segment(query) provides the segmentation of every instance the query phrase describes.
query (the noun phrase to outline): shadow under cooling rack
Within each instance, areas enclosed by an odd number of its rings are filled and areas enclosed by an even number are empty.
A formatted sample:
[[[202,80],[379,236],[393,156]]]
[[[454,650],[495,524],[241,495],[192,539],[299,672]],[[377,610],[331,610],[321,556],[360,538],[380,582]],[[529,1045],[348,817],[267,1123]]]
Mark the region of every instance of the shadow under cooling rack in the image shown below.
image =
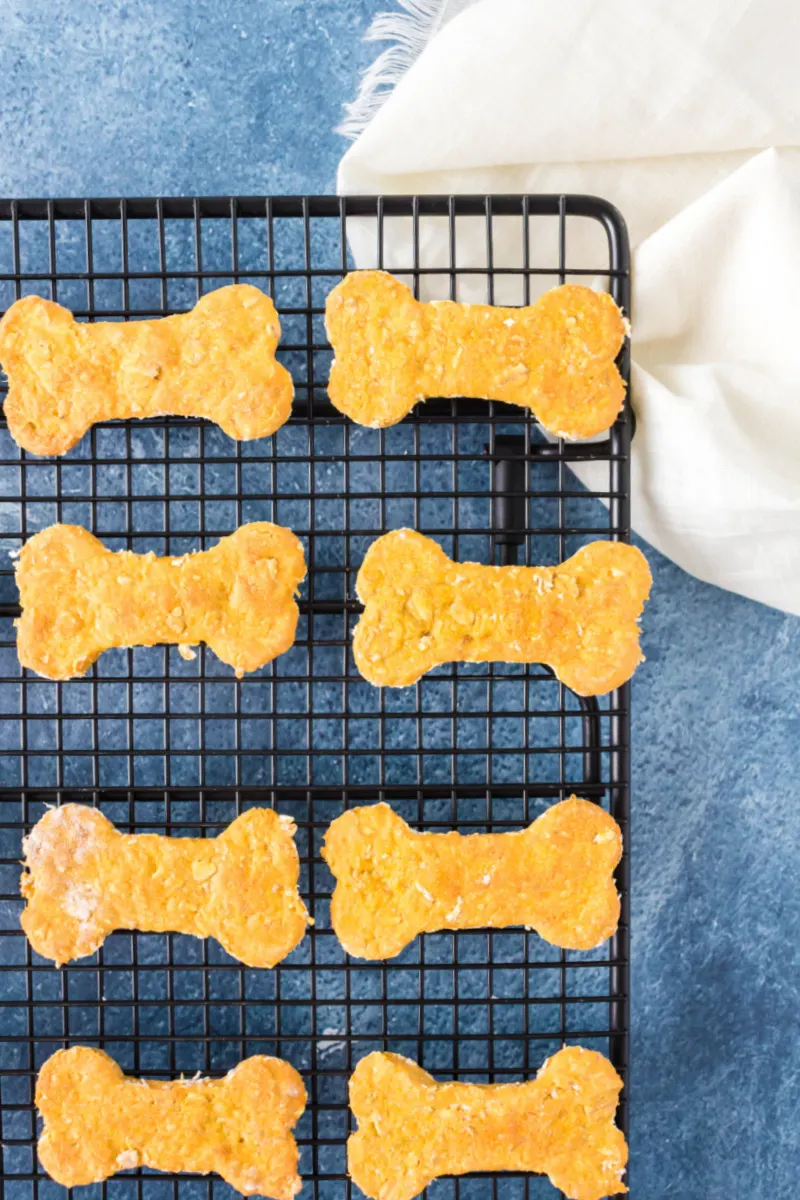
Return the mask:
[[[18,1200],[54,1191],[34,1161],[34,1071],[58,1045],[101,1044],[132,1073],[224,1072],[249,1052],[280,1053],[304,1072],[311,1102],[298,1130],[308,1196],[356,1196],[345,1175],[346,1077],[361,1055],[379,1047],[404,1052],[445,1077],[522,1080],[565,1041],[602,1048],[626,1075],[628,947],[627,856],[618,873],[624,915],[618,936],[590,954],[559,953],[526,931],[425,935],[392,963],[351,962],[336,942],[327,917],[332,879],[318,854],[324,828],[343,808],[384,799],[420,828],[515,829],[573,790],[607,806],[628,833],[629,688],[582,703],[542,668],[498,664],[439,667],[410,689],[378,691],[358,677],[349,643],[359,611],[353,581],[369,543],[389,529],[410,525],[436,538],[453,557],[485,562],[556,563],[595,538],[628,538],[628,408],[606,439],[590,445],[549,441],[530,415],[501,404],[433,399],[395,428],[377,431],[354,426],[332,408],[325,392],[331,356],[323,325],[325,295],[352,265],[347,246],[408,280],[419,296],[521,304],[562,281],[602,282],[627,309],[629,278],[625,225],[610,206],[588,197],[415,198],[0,201],[0,309],[31,292],[55,299],[86,319],[133,319],[186,310],[206,291],[245,279],[273,294],[283,326],[279,357],[293,374],[297,397],[291,420],[272,439],[237,444],[201,421],[165,419],[96,426],[66,457],[50,461],[21,453],[0,424],[0,966],[0,1096],[3,1119],[3,1195]],[[294,953],[273,972],[246,970],[215,945],[175,935],[115,934],[94,957],[57,971],[31,953],[18,925],[20,838],[50,802],[96,802],[124,830],[213,836],[250,804],[271,804],[297,820],[304,896],[316,923]],[[202,647],[193,663],[164,647],[107,652],[84,679],[52,684],[18,668],[13,625],[19,610],[11,557],[27,537],[57,520],[85,525],[112,547],[177,554],[204,547],[251,519],[290,525],[305,545],[309,567],[295,646],[269,666],[240,681]],[[216,1196],[228,1190],[221,1182],[137,1173],[102,1184],[102,1195]],[[510,1175],[491,1180],[494,1197],[553,1195],[546,1180]],[[484,1197],[487,1181],[481,1177],[435,1184],[432,1196]],[[569,468],[591,458],[595,485],[587,490]]]

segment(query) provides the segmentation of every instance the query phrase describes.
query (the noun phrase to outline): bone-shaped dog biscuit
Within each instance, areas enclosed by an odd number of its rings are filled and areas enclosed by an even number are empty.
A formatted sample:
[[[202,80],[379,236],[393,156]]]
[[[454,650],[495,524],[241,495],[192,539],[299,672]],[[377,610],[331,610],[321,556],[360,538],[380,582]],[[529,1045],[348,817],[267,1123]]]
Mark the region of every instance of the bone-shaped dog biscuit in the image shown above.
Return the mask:
[[[301,941],[309,919],[298,892],[299,860],[293,837],[295,823],[269,809],[251,809],[240,816],[220,835],[214,839],[121,834],[100,811],[80,805],[72,804],[47,811],[24,840],[25,866],[20,889],[27,902],[20,922],[34,950],[59,964],[94,953],[114,929],[187,933],[201,938],[215,937],[231,955],[252,967],[273,967]]]
[[[591,949],[612,935],[619,919],[619,901],[612,875],[622,851],[621,831],[612,817],[598,806],[574,796],[550,808],[523,831],[498,834],[420,833],[414,831],[386,804],[351,809],[335,819],[327,831],[322,853],[337,881],[331,905],[331,921],[339,941],[352,956],[383,960],[397,955],[417,934],[445,929],[499,928],[520,924],[534,929],[551,944],[572,949]]]
[[[579,695],[602,694],[620,685],[630,677],[641,660],[638,619],[650,591],[651,575],[644,555],[633,546],[615,542],[593,542],[559,566],[532,568],[513,566],[498,567],[452,561],[435,541],[407,528],[379,537],[369,548],[357,576],[356,589],[365,610],[354,632],[353,647],[356,663],[363,677],[377,686],[406,686],[440,663],[497,661],[548,664],[562,682]]]
[[[285,422],[291,411],[293,387],[289,373],[274,359],[281,328],[272,300],[253,285],[232,285],[204,295],[190,312],[152,321],[77,323],[67,308],[32,295],[14,303],[0,322],[0,360],[11,384],[4,408],[10,433],[21,447],[37,455],[62,455],[72,448],[95,422],[173,414],[205,417],[217,423],[230,437],[241,440],[269,436]]]
[[[627,1143],[613,1121],[622,1081],[609,1061],[597,1052],[568,1046],[546,1061],[535,1079],[521,1084],[481,1085],[457,1082],[439,1083],[415,1063],[397,1054],[375,1052],[361,1060],[350,1080],[350,1105],[360,1127],[348,1140],[348,1171],[359,1188],[373,1200],[411,1200],[438,1177],[481,1171],[514,1171],[547,1174],[554,1185],[572,1200],[596,1200],[628,1190],[620,1181],[627,1161]]]
[[[544,428],[566,438],[585,438],[609,429],[622,408],[626,388],[614,362],[626,333],[625,319],[610,295],[573,284],[554,288],[529,307],[508,308],[441,301],[419,303],[406,286],[383,271],[351,272],[330,294],[326,303],[326,329],[335,354],[329,381],[329,398],[338,409],[360,424],[377,428],[396,424],[420,401],[429,397],[471,397],[520,405],[532,410]]]
[[[253,1056],[241,1062],[223,1078],[162,1081],[126,1077],[116,1062],[100,1050],[80,1046],[56,1052],[40,1069],[36,1089],[36,1104],[45,1124],[38,1145],[39,1160],[52,1179],[68,1188],[102,1181],[122,1170],[145,1166],[168,1172],[217,1173],[241,1194],[261,1194],[279,1200],[291,1200],[303,1186],[297,1170],[298,1150],[291,1131],[305,1109],[306,1093],[301,1077],[287,1061],[266,1056]]]
[[[262,666],[293,645],[298,615],[294,595],[307,570],[301,543],[288,528],[261,522],[244,525],[209,550],[173,558],[111,551],[81,526],[54,525],[33,536],[22,548],[16,571],[23,616],[18,621],[18,653],[21,664],[50,679],[67,679],[83,674],[103,651],[113,647],[177,643],[185,657],[195,657],[187,647],[204,641],[222,661],[232,666],[239,676]]]

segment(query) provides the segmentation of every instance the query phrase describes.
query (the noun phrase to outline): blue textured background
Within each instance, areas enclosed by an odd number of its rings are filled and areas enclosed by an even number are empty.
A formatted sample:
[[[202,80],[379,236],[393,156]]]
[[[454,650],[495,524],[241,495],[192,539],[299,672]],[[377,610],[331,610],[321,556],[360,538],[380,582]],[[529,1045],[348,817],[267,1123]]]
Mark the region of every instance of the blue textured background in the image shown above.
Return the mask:
[[[798,1074],[798,852],[800,813],[794,796],[800,764],[800,622],[696,582],[652,552],[656,588],[645,621],[648,664],[634,680],[633,830],[632,1161],[635,1195],[649,1199],[790,1196],[796,1183]],[[331,130],[374,50],[359,41],[379,3],[369,0],[83,0],[4,0],[0,24],[0,66],[3,80],[1,193],[16,196],[325,192],[332,190],[343,143]]]

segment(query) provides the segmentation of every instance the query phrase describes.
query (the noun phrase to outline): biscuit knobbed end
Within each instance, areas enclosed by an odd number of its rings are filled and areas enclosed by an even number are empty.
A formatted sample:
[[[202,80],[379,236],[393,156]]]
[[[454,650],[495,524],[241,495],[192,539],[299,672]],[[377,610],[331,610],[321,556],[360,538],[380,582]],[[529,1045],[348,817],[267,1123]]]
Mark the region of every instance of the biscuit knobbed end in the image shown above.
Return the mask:
[[[116,1062],[101,1050],[80,1046],[56,1052],[40,1069],[36,1087],[36,1105],[44,1123],[38,1146],[40,1162],[51,1179],[67,1187],[101,1182],[120,1171],[145,1166],[167,1172],[216,1173],[243,1195],[259,1194],[277,1200],[293,1200],[303,1185],[298,1172],[298,1148],[291,1132],[305,1108],[306,1094],[301,1077],[289,1063],[277,1058],[257,1055],[244,1060],[222,1079],[181,1079],[167,1082],[126,1077]]]
[[[0,361],[9,379],[9,392],[3,407],[11,435],[22,448],[36,455],[63,455],[75,445],[93,424],[106,420],[171,415],[203,417],[215,422],[229,436],[240,441],[265,437],[275,432],[289,417],[293,398],[292,376],[274,358],[280,335],[280,322],[272,300],[255,286],[240,284],[220,288],[203,296],[190,312],[159,319],[128,322],[77,322],[67,308],[33,295],[14,302],[0,321]]]
[[[244,525],[206,551],[172,557],[109,551],[95,536],[79,526],[54,525],[33,536],[21,549],[16,574],[22,612],[16,626],[19,662],[45,678],[61,680],[83,675],[102,652],[113,647],[176,643],[185,657],[195,657],[190,647],[203,641],[240,676],[263,666],[293,645],[298,617],[295,594],[307,571],[303,547],[291,530],[264,521]]]
[[[294,840],[295,825],[291,819],[265,808],[251,809],[239,816],[216,838],[166,837],[153,834],[121,834],[100,811],[74,803],[47,811],[23,841],[25,860],[20,889],[27,902],[20,921],[33,950],[59,965],[95,953],[109,934],[120,928],[150,932],[177,932],[218,940],[229,954],[251,967],[273,967],[290,953],[303,937],[310,920],[298,891],[299,859]]]
[[[381,536],[369,547],[357,576],[356,591],[365,608],[352,637],[356,664],[363,677],[377,686],[408,686],[437,665],[450,662],[514,662],[547,664],[565,685],[579,695],[605,694],[629,679],[642,659],[639,643],[639,620],[653,580],[645,556],[632,545],[601,540],[587,545],[557,567],[488,566],[451,560],[434,540],[407,528]]]
[[[326,832],[322,855],[337,880],[331,904],[331,923],[340,942],[351,955],[372,960],[392,958],[422,932],[520,926],[534,929],[550,943],[565,948],[584,950],[598,946],[615,932],[621,907],[612,874],[622,854],[621,831],[612,817],[597,805],[574,796],[549,808],[524,830],[499,834],[475,834],[416,832],[385,803],[348,810],[334,820]]]
[[[329,396],[334,406],[359,424],[375,428],[396,424],[420,401],[430,397],[467,397],[504,402],[530,409],[547,431],[567,439],[586,438],[608,430],[621,411],[626,388],[615,362],[627,332],[627,322],[611,295],[578,285],[562,285],[544,294],[531,306],[516,308],[464,304],[451,301],[417,302],[407,286],[386,272],[370,270],[351,272],[331,291],[326,302],[326,330],[335,355],[329,378]]]
[[[456,1082],[439,1083],[413,1061],[392,1053],[374,1052],[360,1061],[350,1080],[350,1105],[359,1127],[348,1139],[348,1170],[354,1182],[372,1200],[411,1200],[436,1179],[482,1171],[511,1171],[544,1174],[571,1200],[597,1200],[628,1191],[622,1181],[628,1155],[625,1137],[613,1122],[623,1082],[610,1062],[596,1051],[567,1046],[545,1062],[535,1079],[521,1084],[481,1085]]]

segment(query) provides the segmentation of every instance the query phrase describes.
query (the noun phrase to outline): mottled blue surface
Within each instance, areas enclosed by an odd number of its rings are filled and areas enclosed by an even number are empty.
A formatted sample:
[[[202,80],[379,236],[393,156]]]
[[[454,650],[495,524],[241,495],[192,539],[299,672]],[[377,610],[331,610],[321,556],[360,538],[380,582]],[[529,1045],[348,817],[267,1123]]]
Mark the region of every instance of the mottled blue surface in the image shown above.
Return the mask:
[[[790,1197],[796,1184],[798,1073],[798,863],[800,814],[795,797],[800,759],[800,622],[696,582],[652,552],[655,586],[645,625],[646,664],[634,681],[633,763],[632,1154],[634,1195],[650,1200]],[[246,0],[66,3],[62,0],[5,0],[0,23],[2,83],[0,192],[10,195],[330,192],[343,143],[330,131],[373,51],[359,40],[378,3],[352,0]],[[132,1181],[118,1181],[118,1195],[133,1193]],[[220,994],[219,1017],[224,1035],[225,995]]]

